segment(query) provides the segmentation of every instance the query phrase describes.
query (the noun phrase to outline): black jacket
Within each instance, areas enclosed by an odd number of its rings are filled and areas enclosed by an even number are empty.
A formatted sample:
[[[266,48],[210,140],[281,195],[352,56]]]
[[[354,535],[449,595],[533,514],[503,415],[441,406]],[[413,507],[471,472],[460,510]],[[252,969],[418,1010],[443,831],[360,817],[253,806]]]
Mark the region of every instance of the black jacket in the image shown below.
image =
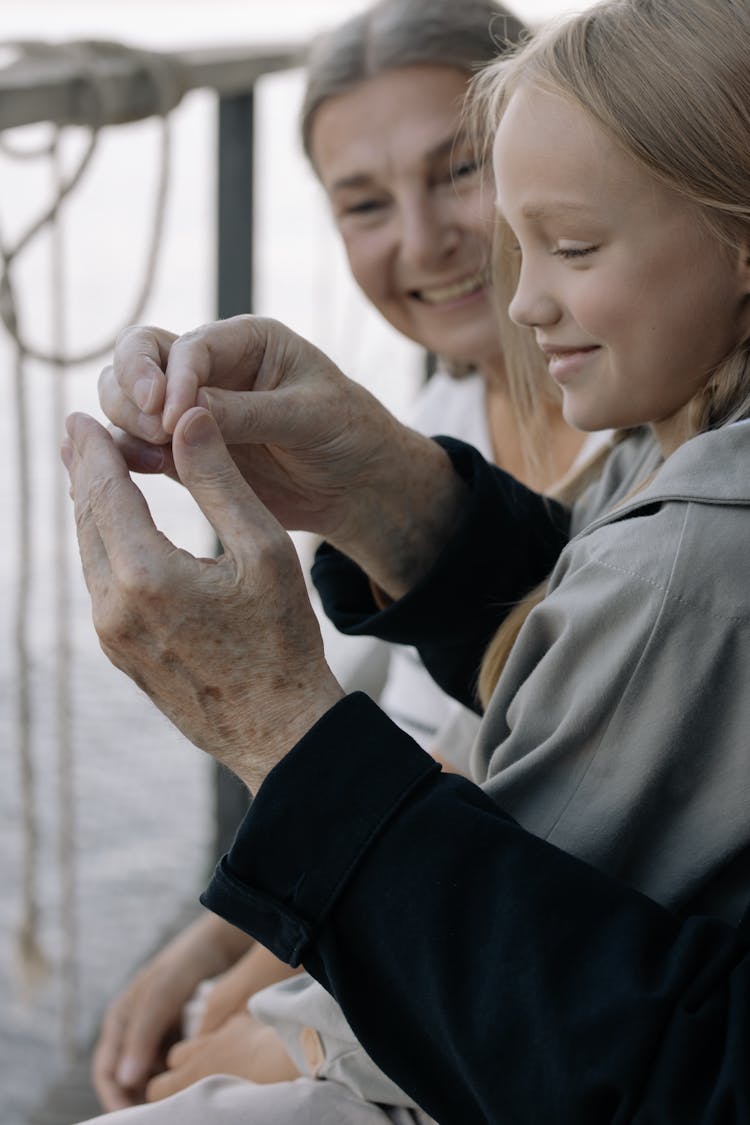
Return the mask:
[[[486,1122],[573,1125],[636,1122],[670,1125],[750,1121],[750,959],[744,933],[708,918],[681,919],[525,832],[472,783],[446,774],[366,697],[357,693],[332,708],[266,779],[202,901],[294,965],[300,962],[333,993],[370,1056],[442,1125]],[[473,489],[458,543],[474,542],[474,552],[448,547],[431,575],[402,602],[377,616],[364,579],[341,557],[325,550],[317,565],[319,586],[338,619],[350,612],[350,629],[371,630],[417,644],[445,687],[469,703],[490,605],[493,630],[507,603],[549,570],[565,538],[565,514],[453,444],[454,463]],[[508,557],[510,506],[515,544],[527,539],[541,572],[535,576]],[[481,546],[483,582],[477,580],[477,554]]]

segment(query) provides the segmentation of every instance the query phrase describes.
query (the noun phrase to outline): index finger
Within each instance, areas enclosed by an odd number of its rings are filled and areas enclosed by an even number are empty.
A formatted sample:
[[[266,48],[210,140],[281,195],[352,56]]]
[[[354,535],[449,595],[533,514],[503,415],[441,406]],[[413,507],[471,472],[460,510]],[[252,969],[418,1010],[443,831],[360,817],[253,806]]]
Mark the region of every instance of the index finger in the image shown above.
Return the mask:
[[[128,401],[144,414],[159,414],[163,409],[166,392],[166,371],[170,349],[176,337],[174,333],[152,326],[133,326],[123,330],[119,335],[115,345],[112,368],[118,388]]]
[[[162,424],[167,433],[173,434],[180,419],[186,412],[197,404],[197,394],[201,387],[211,386],[232,390],[252,390],[263,360],[269,329],[267,324],[252,316],[243,314],[221,321],[206,324],[179,337],[171,347],[167,367],[167,385]]]

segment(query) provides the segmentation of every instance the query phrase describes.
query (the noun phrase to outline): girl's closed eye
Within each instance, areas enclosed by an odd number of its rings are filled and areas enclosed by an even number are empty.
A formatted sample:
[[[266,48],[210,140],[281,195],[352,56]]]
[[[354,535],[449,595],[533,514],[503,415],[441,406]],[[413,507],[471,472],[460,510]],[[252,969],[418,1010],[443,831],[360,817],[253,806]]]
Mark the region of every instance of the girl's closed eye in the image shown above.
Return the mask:
[[[586,257],[600,248],[597,244],[564,243],[557,246],[553,251],[553,255],[569,260]]]

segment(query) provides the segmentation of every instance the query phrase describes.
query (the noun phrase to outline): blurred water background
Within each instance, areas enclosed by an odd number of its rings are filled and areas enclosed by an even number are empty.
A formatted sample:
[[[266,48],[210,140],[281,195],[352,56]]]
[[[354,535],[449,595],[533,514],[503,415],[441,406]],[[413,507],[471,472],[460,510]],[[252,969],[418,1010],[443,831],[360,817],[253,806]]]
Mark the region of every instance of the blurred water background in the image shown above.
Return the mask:
[[[0,1125],[26,1125],[34,1108],[70,1064],[72,1053],[85,1054],[105,1002],[175,922],[190,913],[208,873],[214,828],[211,763],[185,741],[98,649],[80,571],[66,481],[57,455],[64,412],[75,408],[98,414],[95,380],[102,360],[62,372],[31,362],[23,375],[30,422],[27,480],[19,460],[19,417],[12,342],[0,328],[0,592]],[[351,375],[362,380],[397,412],[405,410],[421,377],[420,350],[400,339],[366,306],[351,282],[319,190],[299,149],[295,124],[303,81],[298,70],[262,78],[256,93],[256,312],[281,319],[322,347]],[[126,316],[143,275],[160,161],[160,130],[153,118],[104,130],[88,173],[64,208],[61,230],[66,345],[74,350],[98,343]],[[157,49],[303,39],[365,5],[354,0],[320,2],[247,0],[134,0],[55,3],[49,0],[5,1],[0,9],[0,40],[102,38]],[[215,316],[215,225],[216,97],[206,91],[190,93],[171,117],[172,152],[166,218],[151,298],[142,319],[180,332]],[[0,238],[6,247],[45,206],[55,188],[48,160],[18,160],[0,150]],[[55,334],[50,239],[45,236],[18,263],[16,275],[22,332],[39,347],[49,346]],[[202,555],[212,550],[213,533],[178,486],[159,480],[143,482],[156,522],[177,544]],[[19,927],[32,908],[44,968],[35,982],[19,967]],[[62,167],[73,167],[86,141],[85,131],[70,129],[62,139]],[[48,129],[35,125],[4,138],[27,152],[44,142]],[[33,772],[22,773],[23,667],[30,691],[26,750]],[[564,5],[551,1],[515,5],[529,19],[542,19]],[[17,610],[28,590],[27,650],[19,650]],[[70,745],[61,747],[60,726],[70,729]],[[27,516],[30,538],[24,542],[22,516]]]

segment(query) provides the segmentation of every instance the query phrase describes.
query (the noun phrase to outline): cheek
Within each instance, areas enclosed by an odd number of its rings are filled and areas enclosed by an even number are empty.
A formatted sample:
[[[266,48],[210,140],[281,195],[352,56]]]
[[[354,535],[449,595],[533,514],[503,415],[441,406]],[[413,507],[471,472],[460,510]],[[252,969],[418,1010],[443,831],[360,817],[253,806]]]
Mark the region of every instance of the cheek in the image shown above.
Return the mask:
[[[489,252],[493,239],[497,222],[495,208],[495,204],[491,184],[486,184],[479,187],[469,193],[465,193],[456,200],[456,209],[453,219],[456,225],[473,236],[486,247]]]
[[[387,246],[384,239],[378,236],[377,232],[357,231],[349,234],[341,232],[351,273],[355,281],[367,298],[379,307],[388,296],[388,274],[389,270]]]
[[[695,262],[684,263],[681,274],[676,274],[682,280],[675,286],[673,274],[654,294],[653,306],[658,309],[658,319],[664,336],[670,336],[675,353],[682,355],[686,361],[693,359],[702,364],[710,364],[726,352],[730,343],[731,329],[736,303],[732,285],[727,283],[727,274],[721,270],[712,272],[696,270]]]
[[[611,282],[596,276],[593,270],[591,275],[582,280],[571,300],[570,307],[576,321],[585,332],[605,343],[618,343],[644,312],[639,296],[634,299],[634,291],[623,285],[620,278],[616,278]]]

